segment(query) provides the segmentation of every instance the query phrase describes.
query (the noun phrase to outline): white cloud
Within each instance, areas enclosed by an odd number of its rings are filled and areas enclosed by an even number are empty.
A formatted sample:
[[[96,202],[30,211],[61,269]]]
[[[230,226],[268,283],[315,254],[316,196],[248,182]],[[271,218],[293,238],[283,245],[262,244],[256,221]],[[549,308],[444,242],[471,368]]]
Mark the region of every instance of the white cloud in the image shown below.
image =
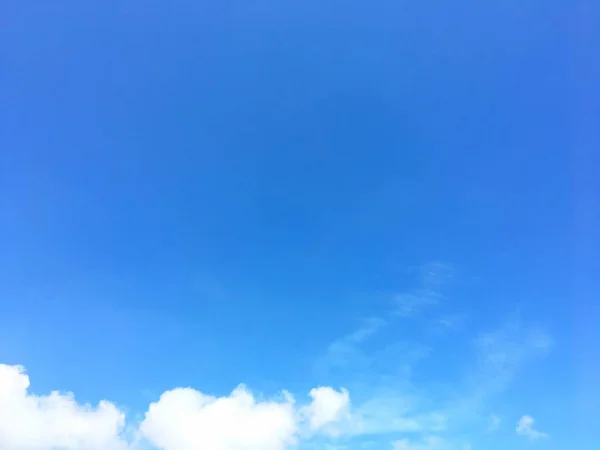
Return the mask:
[[[535,421],[532,417],[528,415],[523,415],[517,423],[516,429],[516,433],[519,435],[528,437],[531,439],[548,438],[548,435],[535,429],[534,426]]]
[[[64,394],[53,392],[46,396],[37,396],[28,392],[31,381],[21,366],[11,366],[0,364],[0,447],[4,450],[45,450],[57,448],[64,450],[116,450],[125,448],[126,444],[119,436],[123,429],[125,420],[124,414],[113,404],[105,401],[100,402],[96,408],[78,404],[71,393]]]
[[[310,391],[311,403],[297,409],[294,398],[285,391],[279,399],[266,400],[258,399],[243,385],[239,386],[228,396],[214,397],[190,388],[179,388],[164,392],[157,402],[150,405],[139,427],[130,423],[126,429],[124,414],[113,404],[103,400],[97,407],[77,403],[73,394],[53,392],[45,396],[37,396],[28,392],[30,381],[22,366],[0,365],[0,450],[133,450],[139,444],[148,444],[159,450],[283,450],[293,446],[300,437],[307,437],[318,432],[334,436],[338,431],[334,425],[349,416],[350,397],[346,388],[337,391],[329,387],[320,387]],[[123,434],[136,435],[135,442],[127,442]]]
[[[218,398],[204,394],[191,388],[182,388],[165,392],[156,403],[151,404],[145,418],[140,427],[140,434],[153,445],[164,450],[195,450],[199,449],[218,450],[282,450],[296,443],[301,430],[306,423],[312,433],[321,432],[334,436],[337,431],[333,425],[346,417],[349,411],[350,399],[348,391],[342,388],[339,392],[329,387],[320,387],[309,391],[313,401],[308,405],[296,410],[294,398],[285,392],[281,400],[257,401],[247,387],[239,386],[228,396]]]
[[[153,445],[165,450],[193,450],[199,449],[222,450],[253,449],[280,450],[295,442],[298,426],[295,414],[294,401],[289,395],[280,401],[257,401],[251,393],[243,386],[239,386],[229,396],[218,398],[207,395],[190,388],[181,388],[165,392],[156,403],[151,404],[140,427],[140,434]]]
[[[313,399],[311,404],[301,410],[308,419],[311,431],[323,430],[325,434],[336,435],[340,433],[339,429],[331,426],[349,418],[350,398],[348,391],[344,388],[339,392],[329,387],[320,387],[311,390],[309,394]]]

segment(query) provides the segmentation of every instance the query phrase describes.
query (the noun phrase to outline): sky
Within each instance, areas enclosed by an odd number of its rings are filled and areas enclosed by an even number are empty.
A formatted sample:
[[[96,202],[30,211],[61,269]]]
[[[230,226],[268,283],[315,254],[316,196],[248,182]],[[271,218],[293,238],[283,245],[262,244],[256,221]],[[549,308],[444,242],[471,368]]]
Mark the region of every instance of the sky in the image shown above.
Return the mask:
[[[0,0],[0,450],[596,450],[600,448],[600,31],[600,5],[587,0],[430,1],[226,1],[186,0],[62,1]]]

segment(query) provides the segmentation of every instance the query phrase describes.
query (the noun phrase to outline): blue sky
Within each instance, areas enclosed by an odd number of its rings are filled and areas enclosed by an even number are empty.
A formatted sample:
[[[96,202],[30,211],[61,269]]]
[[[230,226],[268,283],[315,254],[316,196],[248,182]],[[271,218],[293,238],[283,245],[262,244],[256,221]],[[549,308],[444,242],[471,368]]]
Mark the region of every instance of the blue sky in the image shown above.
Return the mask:
[[[461,450],[600,448],[600,356],[600,82],[600,7],[586,1],[422,2],[215,2],[178,0],[171,2],[0,2],[0,365],[0,447],[10,450],[110,450],[125,448],[228,450],[338,449]],[[48,432],[59,411],[65,412],[62,431]],[[221,414],[212,406],[230,405],[232,413]],[[192,416],[189,428],[171,419]],[[87,424],[76,436],[71,420]]]

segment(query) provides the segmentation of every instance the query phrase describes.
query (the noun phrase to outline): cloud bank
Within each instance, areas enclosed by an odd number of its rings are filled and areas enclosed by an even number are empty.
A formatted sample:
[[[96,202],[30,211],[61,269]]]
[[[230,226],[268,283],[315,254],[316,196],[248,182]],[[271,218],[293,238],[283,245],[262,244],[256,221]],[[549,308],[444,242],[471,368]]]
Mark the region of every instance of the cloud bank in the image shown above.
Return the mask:
[[[78,404],[72,393],[52,392],[44,397],[29,393],[30,380],[23,367],[0,364],[0,448],[5,450],[132,450],[144,445],[163,450],[282,450],[297,443],[299,439],[320,432],[331,435],[336,434],[335,424],[349,416],[350,396],[346,389],[338,391],[330,387],[319,387],[310,391],[311,402],[298,408],[293,397],[285,392],[276,400],[259,400],[243,385],[238,386],[229,396],[215,397],[190,388],[179,388],[164,392],[157,402],[150,404],[143,420],[136,427],[135,438],[132,442],[124,438],[126,422],[125,414],[112,403],[103,400],[96,406]]]

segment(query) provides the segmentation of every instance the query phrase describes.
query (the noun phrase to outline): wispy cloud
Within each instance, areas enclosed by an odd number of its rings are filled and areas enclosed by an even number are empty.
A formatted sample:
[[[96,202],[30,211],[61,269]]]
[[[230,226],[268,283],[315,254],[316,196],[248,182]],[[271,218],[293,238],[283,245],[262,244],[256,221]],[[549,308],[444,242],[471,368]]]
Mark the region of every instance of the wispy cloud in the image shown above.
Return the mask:
[[[485,410],[487,404],[506,389],[525,364],[539,357],[545,356],[552,346],[552,340],[549,334],[539,327],[527,324],[518,319],[512,318],[494,330],[479,333],[475,339],[475,364],[464,379],[465,387],[457,392],[455,400],[451,402],[446,414],[454,418],[456,422],[467,421],[480,414]]]
[[[501,418],[495,414],[491,414],[488,420],[488,426],[487,430],[491,432],[496,431],[500,428],[501,422]]]
[[[395,308],[395,313],[402,317],[409,317],[417,315],[426,308],[438,305],[442,297],[438,292],[431,290],[420,289],[412,292],[395,294],[392,301]]]
[[[443,297],[441,290],[453,275],[450,265],[435,262],[417,268],[417,287],[392,295],[393,309],[389,311],[387,316],[368,319],[356,330],[330,344],[325,355],[319,359],[316,365],[319,373],[335,374],[346,385],[352,388],[354,398],[351,419],[346,424],[345,434],[353,436],[373,436],[401,433],[419,436],[442,432],[447,428],[447,418],[437,410],[440,404],[435,405],[412,381],[413,369],[417,362],[429,356],[431,352],[428,345],[406,339],[409,335],[403,337],[393,325],[398,318],[418,317],[427,307],[437,305]],[[452,320],[458,321],[458,317],[444,316],[447,327]],[[371,341],[375,336],[385,332],[384,337],[378,336],[376,340]],[[427,322],[422,325],[416,320],[415,326],[427,326]]]
[[[395,294],[392,300],[396,314],[402,317],[409,317],[417,315],[427,308],[439,305],[443,298],[442,289],[449,281],[453,275],[453,269],[449,264],[440,262],[433,262],[420,266],[417,270],[419,284],[415,289]]]
[[[464,314],[455,313],[453,314],[445,314],[434,320],[431,329],[432,332],[440,334],[445,334],[458,331],[464,328],[465,324],[467,321],[467,316]]]
[[[429,436],[420,441],[412,441],[408,439],[404,439],[398,440],[393,443],[393,450],[440,450],[448,447],[445,440],[437,436]]]
[[[403,413],[396,408],[390,402],[386,402],[384,398],[378,398],[370,403],[377,403],[377,408],[373,409],[368,405],[364,404],[359,406],[353,417],[352,427],[348,431],[349,435],[365,436],[386,435],[394,433],[420,435],[425,433],[440,432],[447,430],[446,419],[443,415],[435,412],[418,414],[410,411]]]
[[[354,332],[345,337],[344,340],[346,344],[359,344],[374,334],[387,324],[386,321],[377,317],[373,317],[364,321],[361,327]]]
[[[489,376],[506,381],[514,376],[521,367],[523,363],[533,358],[544,355],[550,350],[553,340],[541,327],[524,325],[520,319],[512,319],[495,331],[482,333],[476,338],[476,346],[478,350],[481,369]]]
[[[392,443],[392,450],[472,450],[470,443],[457,443],[436,435],[431,436],[427,436],[419,440],[415,440],[403,439],[397,440]]]
[[[424,317],[427,310],[441,303],[444,298],[443,290],[453,277],[453,270],[449,265],[435,263],[418,268],[418,287],[395,295],[393,299],[394,308],[386,315],[364,321],[359,328],[329,345],[325,354],[319,361],[320,367],[326,367],[337,376],[336,381],[350,388],[353,395],[352,410],[340,433],[353,438],[379,439],[395,434],[402,438],[394,442],[395,449],[425,450],[463,450],[465,443],[453,438],[470,424],[485,422],[488,417],[488,431],[497,430],[501,422],[498,416],[485,416],[496,396],[501,394],[526,363],[548,352],[552,345],[552,339],[543,329],[526,323],[518,318],[511,318],[494,329],[483,331],[470,338],[464,332],[456,344],[462,346],[471,344],[469,356],[463,366],[452,367],[450,371],[459,377],[447,382],[428,372],[424,378],[418,370],[419,362],[438,353],[430,331],[437,330],[445,334],[463,328],[467,315],[449,312],[435,317]]]
[[[518,420],[516,427],[516,432],[518,435],[525,436],[533,440],[543,438],[549,438],[548,434],[539,431],[534,428],[535,421],[532,417],[528,415],[524,415]]]
[[[321,376],[326,376],[331,374],[332,372],[350,370],[359,371],[368,364],[372,359],[362,350],[361,345],[371,337],[375,335],[379,330],[387,325],[387,322],[381,318],[373,317],[364,321],[358,329],[339,339],[331,343],[327,349],[326,353],[318,359],[315,365],[315,372]]]

